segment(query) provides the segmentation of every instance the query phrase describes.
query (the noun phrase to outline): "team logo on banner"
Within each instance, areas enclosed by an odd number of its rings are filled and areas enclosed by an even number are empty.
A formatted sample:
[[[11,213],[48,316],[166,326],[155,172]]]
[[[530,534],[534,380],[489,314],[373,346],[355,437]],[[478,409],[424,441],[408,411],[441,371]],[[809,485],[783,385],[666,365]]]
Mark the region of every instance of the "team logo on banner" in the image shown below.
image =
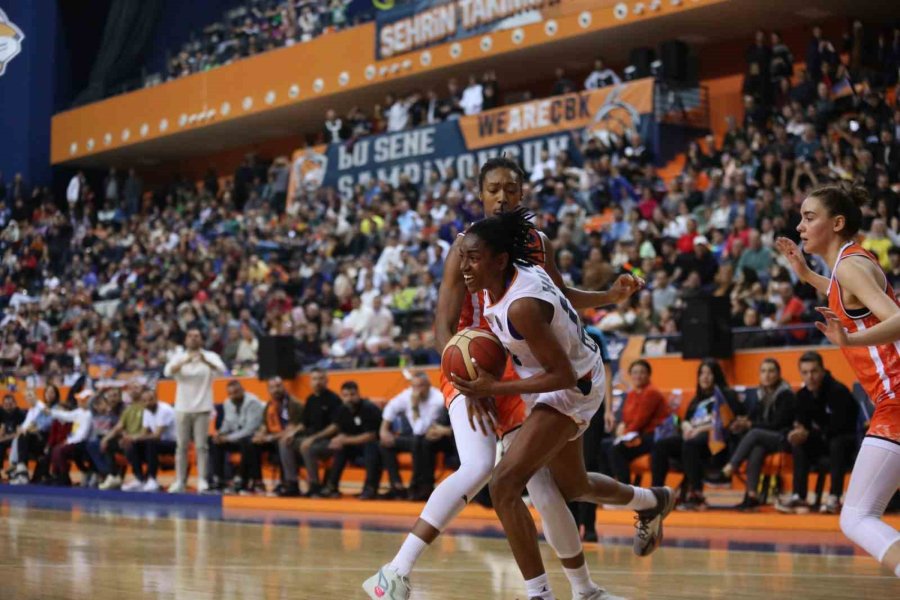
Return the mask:
[[[622,135],[636,130],[641,120],[641,113],[633,104],[620,98],[625,86],[617,86],[612,90],[603,103],[596,111],[590,124],[585,127],[584,133],[586,137],[596,137],[607,143],[610,133]]]
[[[9,20],[4,11],[0,8],[0,77],[5,73],[6,65],[21,52],[22,44],[25,36],[21,29]]]

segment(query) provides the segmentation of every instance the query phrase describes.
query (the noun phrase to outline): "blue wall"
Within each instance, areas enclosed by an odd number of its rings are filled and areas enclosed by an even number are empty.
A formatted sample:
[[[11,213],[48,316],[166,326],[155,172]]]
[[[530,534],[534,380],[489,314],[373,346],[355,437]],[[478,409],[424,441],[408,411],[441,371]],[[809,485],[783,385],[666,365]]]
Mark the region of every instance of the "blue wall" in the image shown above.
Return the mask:
[[[53,108],[55,71],[54,60],[56,50],[58,13],[55,0],[0,0],[0,5],[11,22],[17,25],[25,35],[21,53],[7,65],[5,73],[0,79],[0,129],[3,133],[3,142],[0,146],[0,171],[4,171],[4,180],[10,181],[14,173],[21,172],[27,183],[50,183],[49,151],[50,137],[50,116]]]

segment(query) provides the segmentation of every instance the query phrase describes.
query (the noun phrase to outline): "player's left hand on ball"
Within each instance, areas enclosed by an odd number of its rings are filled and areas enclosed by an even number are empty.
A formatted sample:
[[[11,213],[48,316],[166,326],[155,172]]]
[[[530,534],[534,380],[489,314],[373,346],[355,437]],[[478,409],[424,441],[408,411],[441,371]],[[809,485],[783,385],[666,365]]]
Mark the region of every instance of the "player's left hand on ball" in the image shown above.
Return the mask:
[[[476,372],[476,378],[470,381],[464,380],[452,372],[451,375],[453,382],[455,388],[466,396],[478,398],[488,397],[493,395],[493,387],[497,380],[493,375],[482,369],[474,358],[471,360]]]

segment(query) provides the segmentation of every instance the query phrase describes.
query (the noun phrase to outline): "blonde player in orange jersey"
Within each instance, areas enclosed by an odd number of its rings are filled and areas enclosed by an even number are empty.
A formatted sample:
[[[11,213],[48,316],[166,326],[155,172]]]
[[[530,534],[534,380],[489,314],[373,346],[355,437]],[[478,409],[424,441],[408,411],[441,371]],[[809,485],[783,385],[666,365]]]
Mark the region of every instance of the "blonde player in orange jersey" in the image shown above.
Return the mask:
[[[410,594],[409,576],[419,557],[488,481],[494,466],[498,434],[507,443],[525,419],[525,406],[519,396],[501,397],[490,405],[465,397],[442,377],[442,388],[449,411],[461,464],[460,468],[437,486],[394,559],[363,583],[363,589],[375,600],[405,600]],[[548,469],[543,469],[528,483],[528,492],[542,519],[544,534],[560,559],[576,600],[611,600],[615,598],[593,582],[587,567],[576,523]],[[439,294],[435,326],[437,345],[442,348],[458,330],[468,327],[489,327],[483,316],[479,294],[467,291],[460,269],[459,247],[462,237],[458,237],[447,256]],[[479,190],[486,217],[517,209],[522,200],[525,175],[518,163],[510,158],[500,157],[487,160],[479,172]],[[641,288],[643,281],[629,275],[620,276],[608,291],[582,291],[566,287],[558,270],[548,241],[542,233],[534,232],[532,244],[540,262],[576,309],[616,304]],[[504,379],[516,376],[509,363]]]
[[[840,518],[841,527],[844,534],[900,577],[900,534],[881,519],[888,502],[900,486],[900,342],[883,338],[885,325],[892,327],[900,316],[900,304],[876,258],[854,241],[860,229],[862,220],[861,207],[871,201],[863,189],[842,184],[823,186],[810,193],[801,206],[801,221],[797,228],[806,251],[822,257],[831,269],[831,278],[815,274],[807,265],[798,246],[783,237],[776,241],[777,249],[786,256],[798,277],[828,297],[828,308],[823,310],[827,325],[818,325],[833,341],[848,342],[848,337],[857,336],[873,344],[864,347],[841,345],[842,352],[875,406],[875,411],[853,469]],[[867,335],[868,329],[883,327],[877,335]]]

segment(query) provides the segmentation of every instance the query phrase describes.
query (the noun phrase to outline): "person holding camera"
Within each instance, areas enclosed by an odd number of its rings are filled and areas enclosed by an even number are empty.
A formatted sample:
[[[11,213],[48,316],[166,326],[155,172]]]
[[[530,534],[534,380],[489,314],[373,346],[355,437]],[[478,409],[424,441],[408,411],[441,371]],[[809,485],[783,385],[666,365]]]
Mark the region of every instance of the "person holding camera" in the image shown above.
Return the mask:
[[[176,383],[175,413],[176,417],[176,479],[168,491],[172,493],[184,492],[188,471],[188,445],[192,437],[195,445],[198,467],[198,491],[202,493],[210,489],[207,481],[208,469],[208,434],[210,414],[213,409],[212,385],[214,377],[226,373],[226,367],[219,355],[214,352],[203,349],[203,337],[199,328],[191,327],[186,332],[184,348],[173,355],[164,368],[164,376],[174,378]]]

